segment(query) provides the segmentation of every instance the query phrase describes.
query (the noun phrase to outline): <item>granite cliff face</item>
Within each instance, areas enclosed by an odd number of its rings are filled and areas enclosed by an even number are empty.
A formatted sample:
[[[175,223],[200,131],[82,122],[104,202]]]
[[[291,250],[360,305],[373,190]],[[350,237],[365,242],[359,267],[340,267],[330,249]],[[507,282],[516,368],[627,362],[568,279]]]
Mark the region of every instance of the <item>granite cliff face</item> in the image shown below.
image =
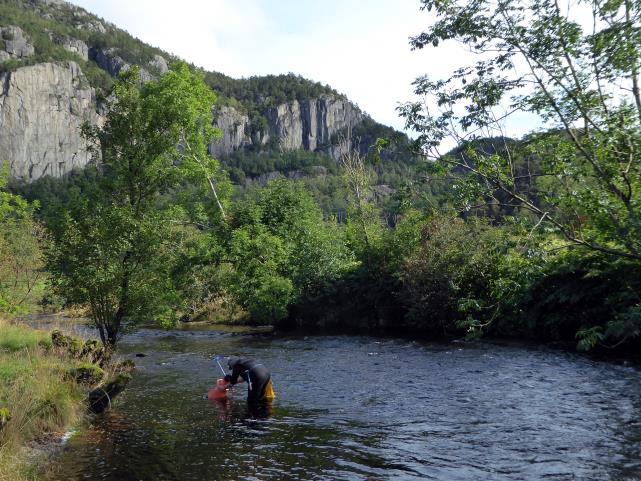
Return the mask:
[[[34,48],[25,36],[23,30],[16,26],[0,26],[0,62],[12,59],[19,59],[29,57],[34,54]]]
[[[8,160],[13,177],[31,181],[46,175],[60,177],[75,167],[82,167],[90,161],[85,142],[80,135],[80,126],[86,121],[96,124],[102,120],[96,111],[95,90],[89,86],[78,65],[73,61],[65,64],[43,63],[0,74],[0,160]]]
[[[100,123],[101,119],[97,107],[95,91],[87,83],[78,64],[68,61],[67,64],[43,63],[0,74],[0,159],[9,161],[12,176],[29,182],[46,175],[60,177],[75,168],[85,166],[91,159],[80,133],[82,122]],[[265,131],[257,130],[251,123],[249,117],[230,107],[222,107],[214,111],[214,123],[222,131],[222,139],[210,142],[210,154],[221,157],[248,146],[263,146],[271,141],[284,150],[299,149],[324,152],[336,156],[335,147],[330,145],[333,136],[345,129],[359,124],[366,116],[347,100],[328,95],[300,102],[296,100],[268,109],[265,115],[267,122]],[[106,70],[121,70],[129,65],[108,61],[106,56],[102,58]],[[158,68],[165,72],[166,65],[158,58]]]
[[[2,24],[4,12],[0,11],[0,161],[9,161],[12,176],[30,182],[47,175],[59,177],[92,161],[79,130],[84,121],[99,125],[103,109],[96,97],[106,94],[110,76],[115,77],[135,64],[141,67],[141,81],[145,82],[167,73],[170,55],[132,38],[116,27],[63,0],[16,0],[5,19],[29,19],[15,25]],[[290,78],[285,81],[277,76],[243,79],[235,79],[213,73],[223,77],[220,84],[210,84],[224,100],[222,106],[214,108],[212,121],[222,132],[222,139],[210,142],[210,153],[220,159],[242,148],[265,148],[273,150],[302,150],[320,152],[338,159],[341,152],[336,142],[338,135],[371,119],[354,105],[327,86],[322,86],[301,78]],[[33,64],[36,58],[48,58],[47,62]],[[49,44],[45,46],[42,34],[46,32]]]
[[[223,107],[215,112],[215,124],[223,133],[221,141],[210,143],[210,153],[215,156],[225,156],[236,150],[250,146],[264,145],[274,139],[282,150],[292,150],[299,149],[311,151],[321,151],[333,156],[337,155],[336,147],[332,145],[335,135],[360,124],[367,117],[359,109],[347,100],[332,95],[324,94],[317,98],[301,101],[295,100],[267,109],[265,116],[267,123],[265,131],[257,130],[251,123],[249,117],[230,107]]]

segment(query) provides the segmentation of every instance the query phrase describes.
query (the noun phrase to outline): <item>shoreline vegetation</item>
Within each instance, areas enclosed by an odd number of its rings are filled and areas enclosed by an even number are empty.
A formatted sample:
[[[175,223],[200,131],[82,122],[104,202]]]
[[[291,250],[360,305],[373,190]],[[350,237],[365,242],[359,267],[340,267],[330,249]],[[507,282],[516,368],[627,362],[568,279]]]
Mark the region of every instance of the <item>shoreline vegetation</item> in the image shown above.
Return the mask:
[[[34,330],[14,321],[0,320],[0,409],[1,437],[0,478],[21,467],[21,446],[83,418],[88,398],[101,410],[105,399],[122,388],[132,366],[109,366],[108,357],[124,334],[151,322],[163,329],[203,321],[332,332],[390,333],[440,340],[491,338],[563,343],[596,356],[633,356],[641,346],[641,88],[639,84],[641,3],[595,0],[587,30],[570,7],[546,0],[463,1],[420,0],[421,9],[432,11],[432,23],[409,42],[414,49],[432,48],[455,40],[469,49],[479,62],[462,65],[445,79],[418,78],[414,84],[417,101],[398,106],[416,140],[397,146],[393,137],[373,139],[369,147],[355,149],[352,129],[331,139],[340,159],[329,167],[309,152],[284,152],[277,140],[261,147],[260,142],[219,161],[210,155],[210,142],[223,134],[212,126],[212,107],[224,103],[201,70],[177,61],[163,74],[142,83],[140,66],[133,66],[109,81],[100,105],[104,122],[80,129],[94,162],[60,179],[46,177],[30,184],[10,181],[7,159],[0,160],[0,314],[10,320],[40,309],[55,311],[81,305],[101,341],[81,341],[65,335]],[[239,183],[249,171],[267,173],[274,166],[307,168],[318,173],[313,183],[281,177],[266,183]],[[543,127],[516,140],[503,132],[511,114],[535,116]],[[284,79],[268,78],[250,87],[257,94],[259,85],[284,88]],[[10,19],[36,16],[16,1]],[[394,189],[377,181],[395,171]],[[55,61],[42,50],[37,59]]]
[[[187,320],[222,320],[287,328],[404,333],[442,339],[483,336],[574,343],[579,351],[630,352],[641,346],[641,93],[637,80],[641,50],[635,37],[641,6],[628,2],[597,2],[592,12],[594,30],[586,29],[570,9],[539,0],[530,0],[531,22],[523,18],[523,2],[445,2],[422,0],[416,6],[434,12],[433,22],[409,41],[413,49],[430,49],[453,39],[467,46],[480,62],[461,66],[444,79],[418,78],[414,85],[419,101],[399,105],[399,113],[418,137],[401,150],[394,137],[367,139],[367,148],[353,149],[359,125],[331,139],[338,158],[331,169],[303,152],[286,151],[281,145],[254,145],[234,154],[234,159],[213,159],[208,146],[222,134],[212,126],[212,107],[226,102],[220,85],[208,84],[206,74],[179,60],[165,73],[142,83],[140,64],[114,77],[101,104],[105,122],[82,127],[94,162],[62,179],[44,178],[26,186],[0,177],[0,311],[13,316],[38,303],[52,309],[84,305],[105,346],[112,348],[125,332],[152,321],[167,329]],[[264,183],[240,184],[237,174],[285,166],[324,167],[315,189],[307,182],[280,178]],[[546,126],[517,139],[504,136],[505,105],[518,114],[534,115]],[[394,182],[394,189],[382,189],[381,176],[390,165],[406,162],[413,167]],[[286,83],[266,78],[250,89],[266,88],[279,102],[288,99]],[[15,2],[11,18],[20,23],[39,14]],[[68,22],[70,11],[52,6],[48,22]],[[247,99],[258,98],[238,85],[233,94]],[[133,45],[121,39],[121,56]],[[529,65],[519,77],[514,65]]]
[[[54,444],[71,428],[78,426],[85,420],[91,407],[89,403],[92,393],[107,389],[110,383],[116,381],[124,386],[128,380],[133,364],[109,364],[109,356],[97,342],[68,336],[57,330],[33,329],[19,322],[0,318],[0,424],[0,481],[20,481],[38,478],[37,465],[33,460],[47,451],[47,445]]]

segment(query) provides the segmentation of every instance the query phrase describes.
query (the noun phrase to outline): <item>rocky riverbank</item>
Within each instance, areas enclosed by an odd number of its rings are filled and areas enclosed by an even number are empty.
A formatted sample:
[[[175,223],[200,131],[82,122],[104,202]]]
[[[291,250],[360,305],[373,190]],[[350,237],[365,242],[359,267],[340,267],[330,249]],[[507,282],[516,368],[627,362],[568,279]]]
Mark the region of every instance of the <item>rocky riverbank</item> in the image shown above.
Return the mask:
[[[0,481],[32,479],[38,475],[34,471],[34,459],[43,459],[55,451],[69,434],[71,428],[79,424],[91,412],[101,412],[109,407],[113,398],[124,389],[131,377],[134,366],[132,361],[114,362],[110,353],[98,341],[71,336],[58,330],[33,329],[22,324],[0,319]]]

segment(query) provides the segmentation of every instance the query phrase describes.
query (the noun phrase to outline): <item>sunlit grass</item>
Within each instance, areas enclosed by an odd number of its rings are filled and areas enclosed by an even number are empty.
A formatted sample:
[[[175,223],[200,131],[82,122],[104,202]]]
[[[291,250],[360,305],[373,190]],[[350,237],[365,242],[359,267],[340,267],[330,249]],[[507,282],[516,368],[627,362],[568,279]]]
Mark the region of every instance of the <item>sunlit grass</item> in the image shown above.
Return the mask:
[[[24,461],[23,445],[48,433],[56,433],[79,421],[84,411],[83,402],[84,392],[69,377],[68,372],[79,363],[51,348],[50,334],[45,331],[33,330],[24,325],[14,324],[0,319],[0,409],[7,408],[11,418],[0,430],[0,481],[35,479]]]
[[[40,345],[47,347],[51,347],[51,339],[49,333],[46,331],[32,329],[26,326],[18,324],[12,324],[5,320],[0,319],[0,350],[17,351],[27,348],[30,349],[35,349]]]

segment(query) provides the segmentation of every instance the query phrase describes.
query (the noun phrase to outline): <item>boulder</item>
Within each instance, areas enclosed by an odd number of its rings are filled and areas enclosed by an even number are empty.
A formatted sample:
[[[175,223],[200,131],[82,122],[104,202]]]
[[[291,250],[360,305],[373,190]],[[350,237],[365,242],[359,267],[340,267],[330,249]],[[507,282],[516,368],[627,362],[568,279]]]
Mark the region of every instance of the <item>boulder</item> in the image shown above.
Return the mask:
[[[4,60],[11,58],[21,59],[31,56],[35,53],[34,47],[29,42],[21,28],[14,26],[0,27],[0,51],[5,52]]]
[[[70,377],[77,383],[91,386],[99,383],[105,378],[105,371],[94,364],[86,363],[73,369],[69,373]]]
[[[54,348],[65,351],[71,356],[76,358],[80,358],[82,354],[84,345],[82,340],[74,338],[70,336],[64,334],[58,330],[53,330],[51,336],[52,344]]]
[[[114,398],[121,392],[123,391],[131,379],[131,375],[126,373],[121,373],[105,384],[92,390],[89,394],[87,402],[91,412],[98,414],[104,411],[110,407]]]
[[[75,358],[84,360],[90,363],[103,367],[108,363],[111,357],[111,352],[102,345],[99,341],[90,339],[84,342],[81,340],[64,334],[58,330],[53,330],[51,336],[52,344],[55,348],[66,351],[70,355]]]
[[[97,340],[90,339],[85,342],[81,350],[80,357],[85,360],[103,367],[110,361],[112,352],[107,349]]]

